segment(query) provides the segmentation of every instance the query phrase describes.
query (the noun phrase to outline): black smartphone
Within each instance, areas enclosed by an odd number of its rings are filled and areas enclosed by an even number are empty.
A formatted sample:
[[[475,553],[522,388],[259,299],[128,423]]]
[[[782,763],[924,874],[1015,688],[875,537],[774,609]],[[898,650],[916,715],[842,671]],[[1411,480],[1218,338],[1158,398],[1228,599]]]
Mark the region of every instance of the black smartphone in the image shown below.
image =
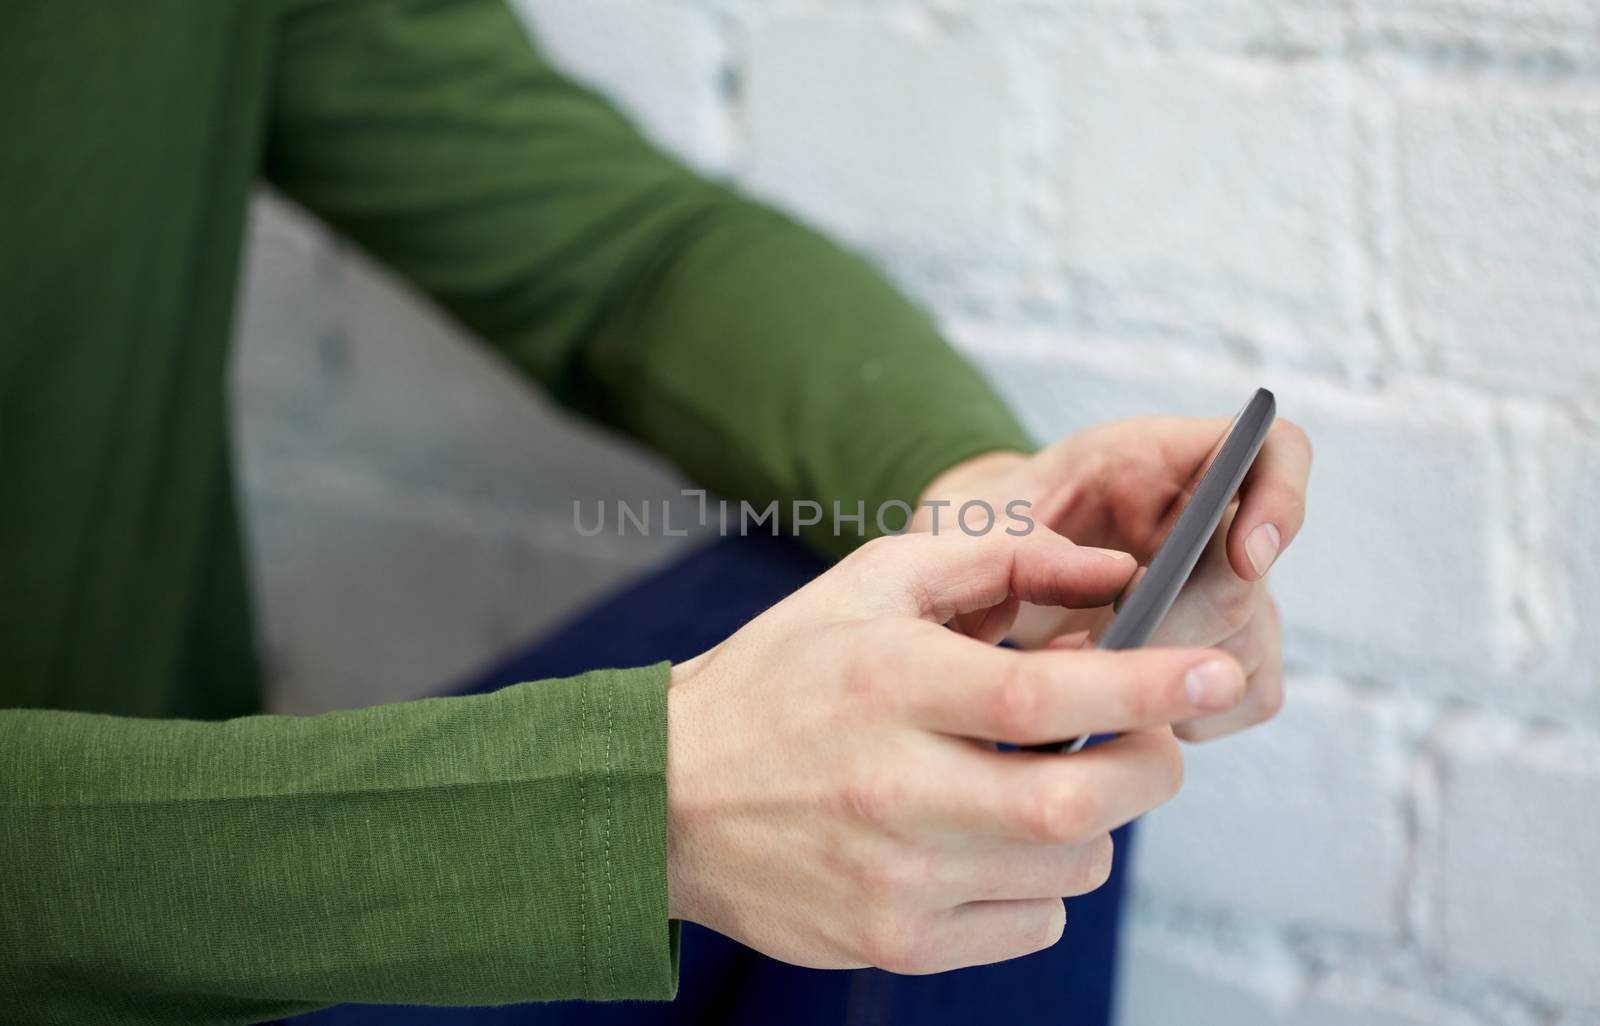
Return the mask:
[[[1095,647],[1105,650],[1121,650],[1141,647],[1148,642],[1172,606],[1195,567],[1260,450],[1276,416],[1275,398],[1269,390],[1259,387],[1203,462],[1199,465],[1168,513],[1165,535],[1146,570],[1137,575],[1120,599],[1113,619]],[[1076,752],[1088,742],[1088,735],[1073,740],[1028,747],[1029,751]]]

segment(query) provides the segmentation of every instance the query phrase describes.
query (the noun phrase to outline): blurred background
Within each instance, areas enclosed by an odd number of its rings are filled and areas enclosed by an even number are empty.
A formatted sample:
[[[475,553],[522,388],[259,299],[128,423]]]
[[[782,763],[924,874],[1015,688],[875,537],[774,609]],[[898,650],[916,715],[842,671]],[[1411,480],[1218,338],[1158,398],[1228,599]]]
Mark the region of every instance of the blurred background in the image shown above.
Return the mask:
[[[1042,440],[1100,421],[1145,413],[1228,414],[1260,383],[1317,444],[1308,527],[1274,576],[1285,616],[1291,677],[1289,706],[1273,726],[1191,752],[1187,790],[1145,823],[1120,1001],[1123,1024],[1600,1024],[1600,7],[1591,0],[998,0],[900,3],[889,0],[528,0],[521,13],[563,65],[617,99],[660,141],[694,165],[734,179],[874,255],[991,375]],[[698,539],[578,536],[573,499],[671,497],[684,482],[658,463],[555,412],[428,308],[273,195],[256,203],[236,372],[238,441],[275,708],[306,713],[433,693]]]

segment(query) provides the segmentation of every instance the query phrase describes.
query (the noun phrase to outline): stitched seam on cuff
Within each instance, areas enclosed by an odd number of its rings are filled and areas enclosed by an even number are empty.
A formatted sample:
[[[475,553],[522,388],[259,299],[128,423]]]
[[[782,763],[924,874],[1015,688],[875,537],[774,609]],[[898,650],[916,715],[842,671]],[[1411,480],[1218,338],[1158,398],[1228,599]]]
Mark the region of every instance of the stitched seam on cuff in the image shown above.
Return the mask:
[[[611,754],[614,737],[615,707],[617,682],[608,680],[605,691],[607,712],[605,751],[606,813],[604,844],[604,858],[607,886],[606,909],[606,922],[608,945],[607,972],[611,994],[617,994],[615,968],[617,959],[615,926],[613,913],[615,881],[611,860],[611,846],[614,817],[614,809],[612,780],[616,771],[612,763]]]
[[[589,741],[588,717],[589,701],[589,687],[579,687],[580,736],[577,758],[577,776],[580,805],[580,818],[578,840],[579,900],[579,917],[580,937],[579,952],[581,993],[586,997],[593,995],[590,978],[591,954],[588,925],[590,902],[586,854],[588,828],[587,795],[587,778],[585,770],[585,754]]]

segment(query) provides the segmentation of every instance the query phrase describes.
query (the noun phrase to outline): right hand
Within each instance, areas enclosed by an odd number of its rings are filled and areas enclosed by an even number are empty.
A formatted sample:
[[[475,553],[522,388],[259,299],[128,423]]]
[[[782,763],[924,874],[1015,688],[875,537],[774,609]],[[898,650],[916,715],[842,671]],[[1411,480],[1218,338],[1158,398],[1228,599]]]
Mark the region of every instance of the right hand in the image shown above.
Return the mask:
[[[669,915],[706,925],[782,961],[817,968],[879,967],[901,973],[929,973],[1018,957],[1054,944],[1064,929],[1063,897],[1085,893],[1105,882],[1113,859],[1109,831],[1173,797],[1182,782],[1182,759],[1169,724],[1223,711],[1243,698],[1245,679],[1234,658],[1216,649],[1149,649],[1121,652],[1055,649],[1027,652],[998,648],[1022,602],[1089,608],[1110,603],[1136,568],[1127,555],[1080,547],[1047,530],[1024,536],[907,535],[873,541],[710,651],[673,668],[668,698]],[[1122,736],[1072,756],[996,751],[992,743],[1036,744],[1109,731]]]

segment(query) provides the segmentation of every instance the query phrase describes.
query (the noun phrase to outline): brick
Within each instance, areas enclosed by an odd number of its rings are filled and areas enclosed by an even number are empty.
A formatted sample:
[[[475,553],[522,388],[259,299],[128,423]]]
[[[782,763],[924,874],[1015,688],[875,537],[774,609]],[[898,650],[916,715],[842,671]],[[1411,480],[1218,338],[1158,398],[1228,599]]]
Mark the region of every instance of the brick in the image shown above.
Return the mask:
[[[1280,412],[1302,424],[1316,444],[1306,533],[1274,576],[1274,586],[1284,603],[1286,628],[1305,658],[1437,693],[1490,696],[1501,690],[1495,676],[1508,664],[1515,642],[1509,631],[1509,583],[1504,574],[1505,516],[1488,412],[1473,399],[1413,381],[1397,382],[1382,392],[1333,389],[1280,392]]]
[[[1474,1001],[1469,1005],[1431,993],[1415,983],[1396,982],[1391,971],[1386,978],[1375,978],[1360,972],[1340,971],[1320,978],[1289,1020],[1295,1026],[1492,1026],[1512,1026],[1523,1021],[1496,1014],[1499,1010],[1481,1007],[1486,1002]]]
[[[1293,656],[1308,663],[1391,680],[1438,693],[1497,696],[1503,691],[1493,673],[1507,665],[1513,650],[1502,487],[1495,469],[1489,412],[1473,399],[1414,379],[1397,379],[1382,390],[1346,388],[1295,374],[1235,364],[1219,354],[1129,344],[1116,337],[956,324],[953,333],[976,355],[1037,437],[1054,440],[1100,421],[1150,414],[1215,415],[1234,412],[1258,384],[1274,388],[1281,415],[1306,427],[1316,451],[1309,492],[1307,526],[1272,574]]]
[[[1438,741],[1441,784],[1435,951],[1443,962],[1472,969],[1560,1003],[1600,1007],[1600,929],[1600,888],[1596,887],[1595,858],[1600,849],[1600,738],[1590,732],[1525,730],[1503,722],[1477,719],[1449,724]]]
[[[969,24],[943,25],[912,15],[900,18],[822,13],[765,19],[752,28],[744,103],[748,137],[746,180],[755,189],[804,214],[844,238],[884,255],[959,265],[1014,260],[1020,218],[1019,175],[1025,136],[1018,85],[1006,52],[995,40]]]
[[[1138,892],[1154,901],[1215,908],[1280,922],[1314,925],[1382,937],[1396,937],[1405,847],[1400,801],[1404,780],[1403,719],[1394,708],[1318,680],[1290,679],[1286,709],[1271,724],[1216,743],[1187,747],[1188,772],[1184,789],[1175,800],[1147,816],[1134,852]]]
[[[1600,619],[1600,514],[1600,426],[1585,430],[1570,423],[1558,423],[1544,436],[1540,454],[1530,449],[1523,454],[1528,460],[1543,457],[1547,496],[1530,496],[1536,515],[1548,518],[1543,530],[1549,547],[1547,572],[1551,589],[1544,612],[1553,622],[1549,628],[1553,643],[1548,663],[1553,683],[1578,700],[1593,722],[1600,722],[1595,700],[1600,694],[1600,631],[1594,630]]]
[[[1290,1017],[1296,996],[1304,986],[1304,973],[1287,950],[1265,938],[1252,943],[1220,945],[1211,937],[1184,936],[1135,920],[1128,930],[1119,971],[1115,1020],[1121,1026],[1274,1026],[1297,1021]]]
[[[1428,998],[1409,995],[1380,994],[1367,1001],[1350,1001],[1341,996],[1319,998],[1309,1002],[1283,1021],[1294,1026],[1487,1026],[1491,1021],[1476,1017],[1469,1011],[1459,1009],[1439,1010]]]
[[[1358,0],[1353,6],[1354,34],[1364,47],[1383,47],[1449,67],[1476,68],[1493,62],[1535,72],[1564,73],[1580,62],[1593,61],[1600,44],[1600,10],[1586,0],[1527,0],[1514,4],[1489,0]]]
[[[1160,54],[1096,55],[1076,52],[1060,60],[1054,95],[1054,147],[1046,165],[1060,214],[1056,234],[1068,273],[1076,283],[1073,312],[1094,322],[1234,340],[1309,364],[1356,364],[1371,358],[1372,347],[1362,329],[1363,273],[1356,237],[1355,133],[1342,77],[1318,68],[1262,62],[1182,59]]]
[[[1288,57],[1328,51],[1338,45],[1346,33],[1347,14],[1339,0],[1216,0],[1200,6],[1183,0],[1057,0],[1065,12],[1066,30],[1078,38],[1087,35],[1116,48],[1135,49],[1155,44],[1165,50],[1255,54]]]
[[[1403,100],[1398,127],[1402,215],[1400,258],[1404,303],[1416,337],[1443,369],[1494,388],[1578,397],[1600,392],[1600,235],[1600,102],[1485,87],[1420,89]]]
[[[1137,915],[1128,927],[1118,985],[1119,1026],[1167,1026],[1174,1023],[1228,1026],[1528,1026],[1541,1021],[1469,988],[1446,987],[1420,973],[1411,955],[1377,948],[1363,956],[1342,955],[1312,971],[1298,952],[1270,933],[1246,932],[1230,927],[1209,930],[1204,923],[1189,922],[1181,929],[1147,913]]]
[[[1116,336],[1025,325],[992,324],[967,320],[945,325],[954,342],[976,359],[1037,439],[1054,440],[1102,422],[1146,415],[1216,416],[1234,412],[1264,382],[1261,372],[1220,359],[1209,359],[1202,349],[1158,347]]]
[[[514,6],[530,25],[538,42],[572,75],[610,96],[653,137],[700,167],[723,169],[729,160],[729,140],[720,83],[725,62],[713,17],[707,12],[661,2],[613,2],[609,0],[514,0]]]
[[[1512,8],[1494,0],[1391,0],[1385,7],[1396,17],[1409,17],[1431,21],[1440,27],[1464,31],[1470,26],[1481,30],[1513,33],[1520,25],[1535,24],[1557,25],[1571,28],[1600,27],[1600,12],[1584,0],[1526,0]]]

